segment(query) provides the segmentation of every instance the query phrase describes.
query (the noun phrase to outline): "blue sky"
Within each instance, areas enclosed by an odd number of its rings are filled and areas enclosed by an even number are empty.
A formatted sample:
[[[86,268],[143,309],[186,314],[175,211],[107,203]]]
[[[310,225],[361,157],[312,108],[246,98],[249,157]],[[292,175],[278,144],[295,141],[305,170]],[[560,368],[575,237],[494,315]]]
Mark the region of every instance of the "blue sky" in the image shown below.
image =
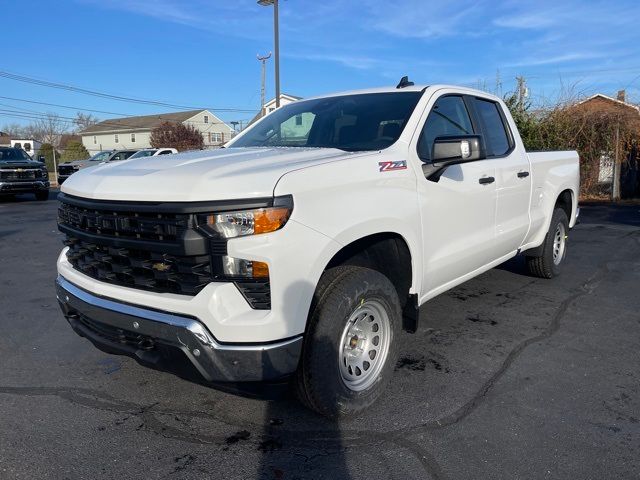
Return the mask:
[[[495,89],[498,70],[503,93],[513,89],[516,74],[526,76],[533,103],[553,101],[566,89],[583,96],[598,92],[615,95],[616,90],[626,87],[629,99],[640,103],[640,1],[604,1],[554,0],[523,1],[383,0],[281,0],[281,63],[282,91],[305,97],[335,91],[394,84],[405,74],[418,83],[449,83]],[[259,104],[260,66],[255,54],[272,51],[272,10],[249,0],[78,0],[32,1],[7,2],[3,7],[3,59],[0,70],[99,91],[189,106],[257,110]],[[0,78],[0,95],[124,114],[150,114],[170,109],[110,100]],[[0,108],[16,107],[36,112],[51,111],[73,117],[75,110],[23,103],[0,98]],[[250,119],[251,112],[230,112],[219,115],[227,121]],[[268,96],[273,96],[273,64],[268,65]],[[27,120],[0,115],[0,125]],[[95,114],[102,119],[116,115]]]

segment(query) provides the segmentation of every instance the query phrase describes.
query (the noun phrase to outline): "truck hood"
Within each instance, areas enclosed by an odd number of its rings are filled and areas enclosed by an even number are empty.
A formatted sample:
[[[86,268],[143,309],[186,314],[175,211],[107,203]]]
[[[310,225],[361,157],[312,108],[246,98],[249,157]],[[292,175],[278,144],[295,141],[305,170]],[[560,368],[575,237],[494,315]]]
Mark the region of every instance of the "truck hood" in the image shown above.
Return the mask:
[[[274,187],[281,176],[290,171],[361,154],[326,148],[235,148],[190,152],[180,154],[146,157],[103,164],[79,171],[66,180],[61,189],[64,193],[85,198],[138,201],[205,201],[231,199],[268,197],[273,195]]]

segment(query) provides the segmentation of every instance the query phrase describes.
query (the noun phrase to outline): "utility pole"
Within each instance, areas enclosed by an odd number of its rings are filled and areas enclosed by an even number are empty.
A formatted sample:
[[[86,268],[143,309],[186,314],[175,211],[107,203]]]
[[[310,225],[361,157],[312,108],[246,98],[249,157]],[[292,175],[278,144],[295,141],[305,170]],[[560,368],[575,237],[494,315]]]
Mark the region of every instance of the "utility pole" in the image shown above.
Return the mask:
[[[279,43],[279,0],[258,0],[257,3],[262,6],[269,6],[273,5],[274,9],[274,34],[275,72],[276,108],[280,108],[280,66]]]
[[[528,95],[525,78],[521,76],[516,77],[517,85],[517,107],[519,111],[524,111],[525,99]]]
[[[266,61],[271,57],[272,53],[270,51],[268,55],[264,56],[257,55],[257,59],[261,62],[261,118],[265,113],[264,109],[265,103],[265,94],[266,72]]]
[[[53,162],[54,170],[54,176],[56,184],[58,184],[58,177],[57,166],[56,153],[56,149],[55,144],[54,146],[52,141]]]
[[[621,165],[619,159],[619,122],[616,126],[615,141],[615,155],[613,165],[613,171],[612,194],[612,199],[615,203],[620,200],[620,181]]]

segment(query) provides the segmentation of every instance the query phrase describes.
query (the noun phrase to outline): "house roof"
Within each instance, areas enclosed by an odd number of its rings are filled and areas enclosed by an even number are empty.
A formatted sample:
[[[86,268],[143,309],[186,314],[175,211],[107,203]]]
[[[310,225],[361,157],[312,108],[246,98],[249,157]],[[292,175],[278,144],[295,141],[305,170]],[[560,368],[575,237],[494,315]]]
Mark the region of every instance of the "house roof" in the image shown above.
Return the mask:
[[[286,99],[292,101],[300,100],[304,97],[301,97],[284,93],[280,93],[280,99]],[[270,105],[275,103],[276,99],[275,96],[274,98],[270,100],[265,103],[265,106]]]
[[[590,101],[597,99],[601,99],[612,102],[619,105],[627,107],[634,110],[640,114],[640,107],[636,105],[619,100],[600,93],[593,95],[582,101],[578,102],[578,104],[584,104]]]
[[[130,130],[143,129],[152,129],[165,122],[183,122],[196,115],[207,110],[201,109],[162,114],[158,114],[111,119],[105,120],[89,127],[80,132],[81,135],[85,135],[102,132]]]

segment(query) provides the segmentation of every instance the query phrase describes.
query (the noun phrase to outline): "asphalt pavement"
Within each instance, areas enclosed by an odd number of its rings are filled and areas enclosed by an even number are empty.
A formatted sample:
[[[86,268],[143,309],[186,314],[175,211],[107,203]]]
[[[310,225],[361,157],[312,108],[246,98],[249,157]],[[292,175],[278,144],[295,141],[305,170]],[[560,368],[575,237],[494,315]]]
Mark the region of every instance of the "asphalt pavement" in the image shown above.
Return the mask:
[[[54,299],[55,260],[63,244],[55,223],[56,200],[35,202],[27,195],[0,201],[0,479],[127,479],[131,478],[268,479],[635,479],[640,477],[640,206],[583,206],[580,224],[570,234],[568,255],[562,276],[550,281],[527,276],[522,257],[514,259],[428,302],[422,309],[419,332],[400,336],[402,354],[389,389],[372,408],[359,417],[332,422],[307,411],[285,392],[274,399],[264,395],[254,398],[190,383],[171,375],[143,368],[129,358],[104,354],[70,330]]]

